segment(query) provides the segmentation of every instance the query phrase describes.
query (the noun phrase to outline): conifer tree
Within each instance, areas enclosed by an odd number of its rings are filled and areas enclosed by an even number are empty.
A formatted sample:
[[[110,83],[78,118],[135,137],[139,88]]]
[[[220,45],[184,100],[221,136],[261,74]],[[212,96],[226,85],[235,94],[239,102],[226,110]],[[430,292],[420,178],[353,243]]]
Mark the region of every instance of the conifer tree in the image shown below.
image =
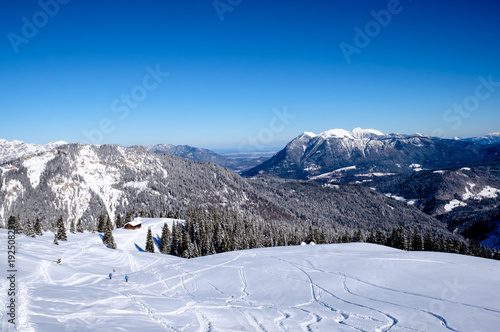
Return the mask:
[[[118,212],[115,220],[116,229],[117,228],[122,228],[124,226],[122,217],[121,216]]]
[[[36,237],[34,230],[29,219],[28,220],[25,230],[25,234],[30,237]]]
[[[107,224],[106,229],[103,236],[103,242],[108,248],[115,249],[117,248],[116,244],[113,237],[112,232],[113,228],[111,223],[109,219],[108,218],[109,222]]]
[[[72,220],[70,226],[70,231],[73,235],[74,233],[75,235],[76,231],[74,220]]]
[[[165,254],[169,254],[170,252],[171,240],[171,236],[169,228],[167,224],[165,222],[162,230],[161,241],[161,253]]]
[[[100,234],[101,233],[106,231],[106,220],[104,216],[104,215],[101,214],[99,217],[99,221],[98,223],[97,230]]]
[[[53,243],[56,245],[59,245],[57,238],[57,234],[55,232],[54,234],[54,239]]]
[[[39,219],[37,216],[34,226],[34,230],[35,234],[39,236],[43,235],[41,224]]]
[[[76,231],[80,233],[83,233],[84,232],[83,225],[81,219],[79,219],[76,226]]]
[[[424,246],[422,238],[420,234],[420,232],[416,226],[413,232],[411,243],[411,250],[417,251],[421,251],[424,250]]]
[[[425,252],[426,251],[432,251],[434,250],[433,239],[430,230],[428,229],[425,234],[424,236],[423,243]]]
[[[153,241],[151,228],[148,228],[146,244],[145,249],[145,251],[149,252],[154,253],[154,245]]]
[[[62,241],[67,241],[67,237],[66,230],[63,218],[62,216],[58,219],[57,224],[57,240]]]
[[[114,227],[113,223],[112,223],[110,218],[108,214],[106,221],[106,228],[110,227],[112,231],[114,228]]]
[[[18,215],[18,217],[12,216],[10,216],[8,222],[8,229],[14,230],[16,234],[21,234],[23,233],[23,229],[20,223],[20,219]]]

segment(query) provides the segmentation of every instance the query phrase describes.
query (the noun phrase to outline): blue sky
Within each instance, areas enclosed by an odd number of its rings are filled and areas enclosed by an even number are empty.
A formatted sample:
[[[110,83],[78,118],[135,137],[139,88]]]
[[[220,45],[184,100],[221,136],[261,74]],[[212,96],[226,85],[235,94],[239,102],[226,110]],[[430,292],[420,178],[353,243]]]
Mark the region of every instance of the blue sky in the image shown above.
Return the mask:
[[[1,138],[42,144],[56,140],[127,145],[149,145],[159,143],[184,144],[210,148],[233,148],[278,147],[304,131],[319,132],[333,128],[374,128],[383,132],[420,133],[445,137],[481,135],[500,130],[500,5],[495,1],[343,1],[193,0],[167,1],[40,0],[3,2],[0,14],[0,90]]]

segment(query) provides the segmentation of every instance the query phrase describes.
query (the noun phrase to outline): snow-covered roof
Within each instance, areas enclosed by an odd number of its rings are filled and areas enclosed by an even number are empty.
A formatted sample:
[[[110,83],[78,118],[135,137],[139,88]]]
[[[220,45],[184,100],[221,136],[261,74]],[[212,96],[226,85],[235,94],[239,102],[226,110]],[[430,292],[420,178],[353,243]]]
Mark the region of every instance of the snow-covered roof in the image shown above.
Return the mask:
[[[142,224],[142,222],[138,220],[134,220],[132,221],[127,223],[124,225],[129,225],[134,227]]]

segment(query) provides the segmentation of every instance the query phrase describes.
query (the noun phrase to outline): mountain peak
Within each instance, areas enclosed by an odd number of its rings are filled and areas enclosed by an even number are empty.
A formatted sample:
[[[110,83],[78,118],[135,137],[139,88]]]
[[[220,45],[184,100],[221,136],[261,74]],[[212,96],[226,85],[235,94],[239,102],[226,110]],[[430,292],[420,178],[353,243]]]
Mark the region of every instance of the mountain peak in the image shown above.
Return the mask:
[[[381,132],[373,129],[363,129],[359,127],[355,127],[352,131],[348,131],[344,129],[333,129],[325,131],[318,135],[324,138],[330,138],[332,137],[337,138],[360,139],[369,138],[374,135],[381,136],[385,135]]]
[[[311,132],[304,131],[299,137],[299,138],[308,137],[313,138],[317,136],[315,133]]]

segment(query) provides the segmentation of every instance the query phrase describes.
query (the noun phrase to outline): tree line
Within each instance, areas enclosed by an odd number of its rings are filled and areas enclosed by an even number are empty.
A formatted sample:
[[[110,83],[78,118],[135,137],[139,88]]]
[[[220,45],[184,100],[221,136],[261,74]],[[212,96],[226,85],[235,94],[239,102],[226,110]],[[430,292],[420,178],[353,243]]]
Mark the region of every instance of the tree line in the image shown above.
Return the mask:
[[[325,244],[358,242],[374,243],[408,251],[429,251],[453,253],[500,260],[500,251],[478,244],[458,238],[452,238],[441,233],[435,234],[428,229],[424,231],[418,228],[410,229],[395,226],[390,233],[382,229],[372,229],[368,231],[347,229],[339,232],[335,227],[321,227],[310,224],[291,224],[286,222],[265,220],[259,216],[245,215],[232,211],[189,209],[181,222],[179,212],[160,212],[159,217],[175,218],[171,230],[166,222],[162,228],[161,236],[153,237],[152,230],[148,229],[144,250],[151,253],[158,250],[162,253],[187,258],[191,258],[238,250],[269,247],[301,245],[303,243]],[[116,228],[122,227],[136,216],[155,217],[155,213],[137,213],[130,211],[123,216],[117,213],[114,224],[108,216],[100,215],[96,227],[90,231],[102,233],[101,237],[105,246],[112,249],[118,248],[111,232]],[[10,228],[15,229],[16,233],[33,237],[44,234],[38,217],[33,225],[29,219],[23,228],[18,217],[10,216],[9,221]],[[66,226],[61,216],[52,227],[54,234],[54,242],[67,241]],[[81,220],[70,222],[70,233],[84,233]]]

